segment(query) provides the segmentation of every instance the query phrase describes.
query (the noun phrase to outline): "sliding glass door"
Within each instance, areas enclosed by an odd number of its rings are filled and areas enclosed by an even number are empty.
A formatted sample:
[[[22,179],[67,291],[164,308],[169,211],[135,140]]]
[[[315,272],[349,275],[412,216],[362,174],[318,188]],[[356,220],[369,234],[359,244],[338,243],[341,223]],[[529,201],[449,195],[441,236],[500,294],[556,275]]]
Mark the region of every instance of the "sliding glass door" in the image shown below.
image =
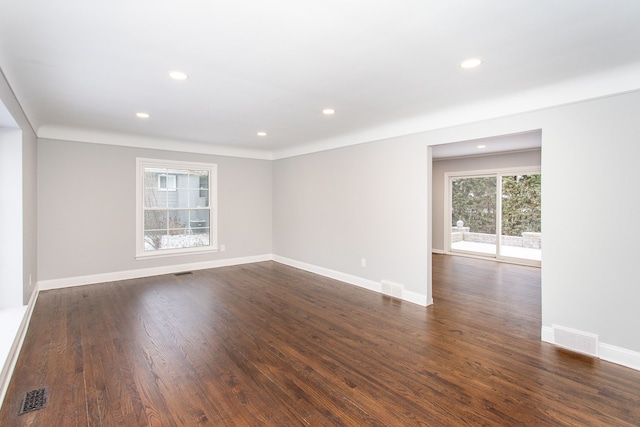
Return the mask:
[[[452,249],[492,255],[496,255],[496,188],[497,178],[493,176],[481,176],[477,177],[455,177],[451,178],[452,212],[452,224],[451,243]]]
[[[530,174],[528,175],[515,175],[501,176],[501,236],[499,253],[502,257],[541,261],[541,174]]]
[[[487,173],[470,175],[450,174],[448,180],[450,232],[448,246],[450,251],[510,260],[530,264],[539,265],[541,260],[541,177],[537,170],[525,173]]]

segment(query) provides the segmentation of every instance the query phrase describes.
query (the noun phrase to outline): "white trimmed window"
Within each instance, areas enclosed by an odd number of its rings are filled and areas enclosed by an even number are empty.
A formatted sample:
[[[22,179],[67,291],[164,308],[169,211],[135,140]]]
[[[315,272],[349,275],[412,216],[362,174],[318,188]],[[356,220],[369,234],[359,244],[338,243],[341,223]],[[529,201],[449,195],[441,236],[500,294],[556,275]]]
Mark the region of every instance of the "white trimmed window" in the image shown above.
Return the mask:
[[[190,162],[183,162],[137,158],[137,221],[136,254],[137,258],[172,255],[217,250],[216,213],[216,165]]]

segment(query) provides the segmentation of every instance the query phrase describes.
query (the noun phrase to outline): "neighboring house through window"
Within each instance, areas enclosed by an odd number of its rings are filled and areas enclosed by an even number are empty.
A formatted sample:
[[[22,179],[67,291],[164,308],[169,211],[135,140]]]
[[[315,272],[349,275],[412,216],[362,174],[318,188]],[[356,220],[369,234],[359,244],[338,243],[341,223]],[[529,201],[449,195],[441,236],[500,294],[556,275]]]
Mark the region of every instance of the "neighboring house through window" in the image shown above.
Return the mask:
[[[159,256],[217,250],[217,232],[214,218],[216,205],[216,164],[171,161],[139,158],[137,162],[137,240],[136,257]]]
[[[177,182],[177,175],[164,173],[160,173],[158,176],[158,187],[159,191],[176,191],[177,187],[176,188]]]

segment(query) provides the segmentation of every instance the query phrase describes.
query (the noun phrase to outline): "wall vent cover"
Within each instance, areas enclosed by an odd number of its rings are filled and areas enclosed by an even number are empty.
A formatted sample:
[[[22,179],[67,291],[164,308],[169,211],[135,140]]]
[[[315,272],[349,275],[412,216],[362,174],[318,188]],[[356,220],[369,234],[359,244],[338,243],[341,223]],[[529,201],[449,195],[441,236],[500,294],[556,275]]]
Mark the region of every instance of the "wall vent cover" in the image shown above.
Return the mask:
[[[48,387],[32,390],[27,392],[23,395],[18,416],[32,411],[41,409],[47,406],[49,398],[49,391]]]
[[[575,351],[592,356],[598,357],[599,338],[598,335],[556,325],[552,325],[554,333],[554,343],[567,349]]]
[[[401,299],[403,294],[404,287],[403,285],[392,282],[385,280],[381,280],[381,292],[392,297]]]

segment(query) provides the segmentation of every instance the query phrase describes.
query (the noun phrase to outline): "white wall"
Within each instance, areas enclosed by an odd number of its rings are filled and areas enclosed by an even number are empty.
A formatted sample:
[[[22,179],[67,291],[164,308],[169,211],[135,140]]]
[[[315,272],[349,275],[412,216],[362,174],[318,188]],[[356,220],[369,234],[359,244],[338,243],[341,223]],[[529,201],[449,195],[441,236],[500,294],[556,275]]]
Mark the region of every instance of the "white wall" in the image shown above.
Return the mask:
[[[555,324],[598,334],[602,343],[640,353],[640,336],[635,329],[640,323],[640,288],[636,264],[640,249],[632,231],[637,221],[636,173],[640,150],[640,91],[621,95],[422,133],[416,135],[276,161],[274,167],[274,250],[276,254],[314,265],[376,280],[383,279],[395,280],[416,292],[424,292],[427,274],[427,224],[429,220],[425,205],[431,184],[427,178],[426,146],[542,129],[542,204],[545,241],[542,264],[542,310],[543,328]],[[370,266],[363,270],[359,265],[360,257],[367,257]]]
[[[433,162],[432,190],[433,204],[432,218],[433,222],[432,246],[434,250],[444,251],[445,219],[444,220],[445,204],[445,180],[444,173],[487,170],[494,170],[517,167],[532,166],[540,167],[541,161],[541,153],[539,149],[529,151],[518,152],[463,158],[435,160]]]
[[[23,301],[26,305],[38,281],[37,260],[37,178],[37,138],[32,129],[28,128],[22,131],[22,191],[23,237],[23,259],[22,272],[23,294]]]
[[[543,325],[558,324],[598,334],[603,342],[638,352],[640,348],[640,335],[637,330],[640,320],[640,284],[637,267],[640,248],[633,232],[638,221],[637,173],[640,154],[640,92],[555,109],[554,114],[544,113],[542,163],[543,197],[543,228],[545,236],[542,277],[543,283]]]
[[[38,269],[40,281],[81,277],[227,259],[272,254],[272,166],[270,161],[235,158],[53,140],[40,139],[38,143]],[[218,243],[226,245],[226,252],[212,253],[140,260],[135,260],[136,157],[217,163],[218,167]]]
[[[22,197],[22,134],[20,130],[0,128],[0,194],[2,199],[0,203],[0,236],[2,237],[0,245],[0,309],[16,307],[23,305],[23,285],[22,276],[23,254],[23,239],[22,230],[23,221],[22,214],[23,210]]]
[[[13,163],[2,173],[4,177],[11,175],[11,180],[3,180],[1,184],[3,197],[2,204],[8,201],[4,195],[5,190],[14,197],[14,209],[21,209],[21,218],[17,222],[13,220],[14,227],[13,231],[21,234],[21,262],[11,266],[12,271],[19,272],[20,276],[16,285],[23,295],[20,305],[27,303],[37,283],[37,227],[36,146],[37,139],[31,125],[28,120],[3,74],[0,71],[0,107],[5,127],[11,127],[10,132],[20,132],[10,137],[12,141],[11,156]],[[0,246],[5,247],[4,242],[0,242]],[[9,162],[8,158],[2,162]],[[15,245],[14,250],[19,247]]]
[[[278,160],[274,163],[274,254],[291,260],[365,279],[372,282],[372,289],[384,279],[402,285],[425,305],[430,299],[428,262],[430,254],[428,230],[428,203],[429,183],[427,146],[420,138],[409,137],[390,142],[380,142],[360,145],[308,155]],[[366,258],[366,267],[361,266],[361,258]]]

